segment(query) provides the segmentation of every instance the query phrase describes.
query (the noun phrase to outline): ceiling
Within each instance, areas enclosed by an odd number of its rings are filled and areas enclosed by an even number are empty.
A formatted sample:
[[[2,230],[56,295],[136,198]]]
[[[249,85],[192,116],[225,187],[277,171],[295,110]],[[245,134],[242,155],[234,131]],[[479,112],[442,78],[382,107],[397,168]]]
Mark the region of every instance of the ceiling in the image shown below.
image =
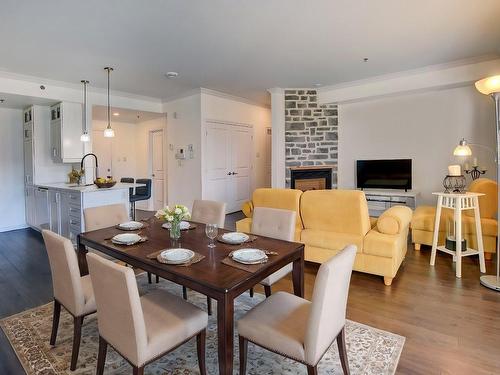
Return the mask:
[[[136,123],[155,119],[159,118],[163,116],[163,114],[150,112],[138,111],[127,109],[112,107],[110,112],[114,114],[118,113],[118,115],[111,115],[111,122]],[[107,121],[107,106],[102,106],[94,105],[92,108],[92,119],[99,121]]]
[[[330,85],[479,56],[500,54],[500,0],[415,0],[411,1],[391,0],[251,0],[244,1],[224,0],[150,0],[146,2],[134,0],[44,0],[2,0],[0,7],[0,70],[77,83],[84,78],[91,81],[91,85],[105,88],[106,78],[103,67],[109,65],[116,68],[111,77],[112,89],[168,100],[200,87],[216,90],[243,97],[263,104],[269,101],[266,89],[272,87],[310,87],[315,84]],[[168,80],[163,74],[169,71],[179,71],[179,78]]]
[[[0,100],[3,98],[4,102],[0,104],[0,108],[24,109],[32,105],[37,105],[50,106],[58,102],[53,100],[43,98],[27,96],[13,94],[7,93],[0,93]]]

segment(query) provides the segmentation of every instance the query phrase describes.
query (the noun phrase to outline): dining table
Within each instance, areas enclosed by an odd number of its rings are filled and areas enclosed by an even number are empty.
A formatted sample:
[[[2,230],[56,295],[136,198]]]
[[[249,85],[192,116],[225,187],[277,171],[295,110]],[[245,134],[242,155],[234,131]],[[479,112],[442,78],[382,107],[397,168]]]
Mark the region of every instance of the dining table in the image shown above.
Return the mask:
[[[190,229],[182,231],[179,240],[170,239],[169,230],[162,227],[163,221],[153,217],[143,221],[144,225],[137,233],[147,240],[130,246],[118,245],[111,241],[112,236],[125,232],[117,227],[111,227],[79,234],[77,253],[81,276],[88,274],[86,255],[88,248],[94,249],[131,266],[145,271],[193,290],[213,299],[217,302],[217,325],[219,374],[224,375],[233,375],[234,339],[234,300],[243,293],[248,291],[266,277],[288,264],[293,263],[292,277],[294,294],[300,297],[304,296],[304,244],[255,235],[252,242],[234,245],[216,241],[214,248],[209,247],[211,240],[205,235],[205,224],[191,222]],[[232,251],[243,248],[254,248],[268,251],[268,260],[257,267],[242,267],[231,265],[228,257]],[[194,251],[202,260],[188,266],[165,264],[150,256],[171,248],[184,248]],[[223,229],[219,229],[219,235],[229,231]]]

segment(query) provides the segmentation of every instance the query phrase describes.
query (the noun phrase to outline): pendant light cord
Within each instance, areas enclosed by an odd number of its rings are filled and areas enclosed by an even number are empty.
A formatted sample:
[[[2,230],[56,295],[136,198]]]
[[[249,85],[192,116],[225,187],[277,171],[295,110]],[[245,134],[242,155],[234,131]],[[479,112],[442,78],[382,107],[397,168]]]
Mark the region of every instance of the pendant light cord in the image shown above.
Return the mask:
[[[110,69],[112,69],[108,67],[107,70],[107,110],[108,128],[110,128]]]
[[[83,116],[82,114],[83,120],[83,130],[84,134],[87,134],[88,133],[87,126],[87,84],[90,82],[86,80],[82,80],[83,88]]]

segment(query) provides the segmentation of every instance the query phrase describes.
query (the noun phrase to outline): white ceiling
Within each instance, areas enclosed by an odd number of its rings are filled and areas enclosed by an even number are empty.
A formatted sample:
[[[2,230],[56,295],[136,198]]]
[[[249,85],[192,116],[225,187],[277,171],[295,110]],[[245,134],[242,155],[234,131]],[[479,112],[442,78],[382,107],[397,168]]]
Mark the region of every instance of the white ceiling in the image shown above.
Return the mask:
[[[43,98],[27,96],[18,95],[7,93],[0,93],[0,99],[4,99],[4,102],[0,104],[0,108],[24,109],[32,105],[37,105],[50,106],[58,102],[53,100]]]
[[[91,81],[91,85],[105,87],[106,77],[102,67],[110,65],[117,69],[112,76],[112,89],[164,99],[173,98],[200,86],[243,97],[262,103],[268,103],[267,87],[310,87],[316,83],[328,85],[484,55],[500,55],[500,0],[376,0],[249,0],[245,1],[223,0],[147,0],[66,0],[3,0],[0,4],[0,70],[77,83],[84,78]],[[180,75],[176,80],[168,80],[162,75],[168,71],[177,71]],[[364,57],[370,58],[367,63],[362,62]]]
[[[136,111],[128,109],[119,108],[113,107],[111,109],[111,113],[118,113],[118,116],[112,115],[111,118],[111,122],[136,123],[155,119],[159,118],[164,115],[160,113],[147,112],[143,111]],[[92,108],[92,119],[99,121],[107,121],[107,107],[94,105]]]

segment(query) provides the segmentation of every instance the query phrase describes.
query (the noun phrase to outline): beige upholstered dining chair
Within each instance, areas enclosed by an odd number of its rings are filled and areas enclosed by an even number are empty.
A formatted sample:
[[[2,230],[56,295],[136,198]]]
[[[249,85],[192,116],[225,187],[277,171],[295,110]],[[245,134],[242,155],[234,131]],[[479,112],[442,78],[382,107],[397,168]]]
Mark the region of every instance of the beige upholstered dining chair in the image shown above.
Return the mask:
[[[55,346],[58,329],[61,309],[61,304],[73,317],[74,328],[73,339],[73,344],[70,368],[73,372],[77,365],[83,320],[85,316],[96,312],[96,305],[91,280],[89,276],[85,276],[81,277],[76,252],[70,240],[48,230],[43,230],[42,233],[47,251],[51,270],[54,296],[54,304],[52,330],[50,341],[50,345]]]
[[[226,209],[226,203],[208,200],[194,200],[191,216],[191,220],[199,223],[206,224],[216,224],[220,228],[224,228],[225,223]],[[207,296],[207,304],[208,314],[212,316],[212,309],[211,298]],[[187,288],[183,285],[183,298],[187,300]]]
[[[197,336],[197,350],[200,372],[205,375],[205,345],[208,317],[206,313],[197,307],[163,290],[157,290],[140,297],[134,273],[130,268],[116,264],[96,254],[88,253],[87,258],[90,274],[95,292],[95,297],[98,308],[99,349],[96,374],[103,374],[108,343],[133,366],[133,374],[143,375],[145,366],[181,345],[193,337]]]
[[[253,217],[251,231],[253,234],[263,236],[270,237],[287,241],[293,241],[295,233],[296,212],[288,210],[260,207],[255,207]],[[291,272],[293,267],[291,263],[262,280],[260,284],[264,286],[266,298],[271,295],[271,286],[285,276]],[[251,290],[251,294],[253,295],[253,290]]]
[[[239,342],[240,350],[240,375],[245,375],[248,340],[264,348],[307,365],[309,375],[316,375],[318,363],[336,338],[340,359],[344,374],[350,374],[349,370],[345,338],[346,307],[351,274],[357,249],[355,245],[350,245],[326,262],[321,265],[317,275],[311,302],[288,293],[280,292],[273,295],[255,307],[245,316],[238,321]]]
[[[125,205],[123,204],[111,204],[113,205],[108,205],[88,208],[84,209],[84,215],[85,231],[92,231],[114,226],[129,221],[129,214]],[[149,283],[152,284],[152,275],[148,272],[147,274]],[[159,283],[159,277],[156,275],[156,282]],[[110,259],[108,256],[104,255],[105,258]]]

